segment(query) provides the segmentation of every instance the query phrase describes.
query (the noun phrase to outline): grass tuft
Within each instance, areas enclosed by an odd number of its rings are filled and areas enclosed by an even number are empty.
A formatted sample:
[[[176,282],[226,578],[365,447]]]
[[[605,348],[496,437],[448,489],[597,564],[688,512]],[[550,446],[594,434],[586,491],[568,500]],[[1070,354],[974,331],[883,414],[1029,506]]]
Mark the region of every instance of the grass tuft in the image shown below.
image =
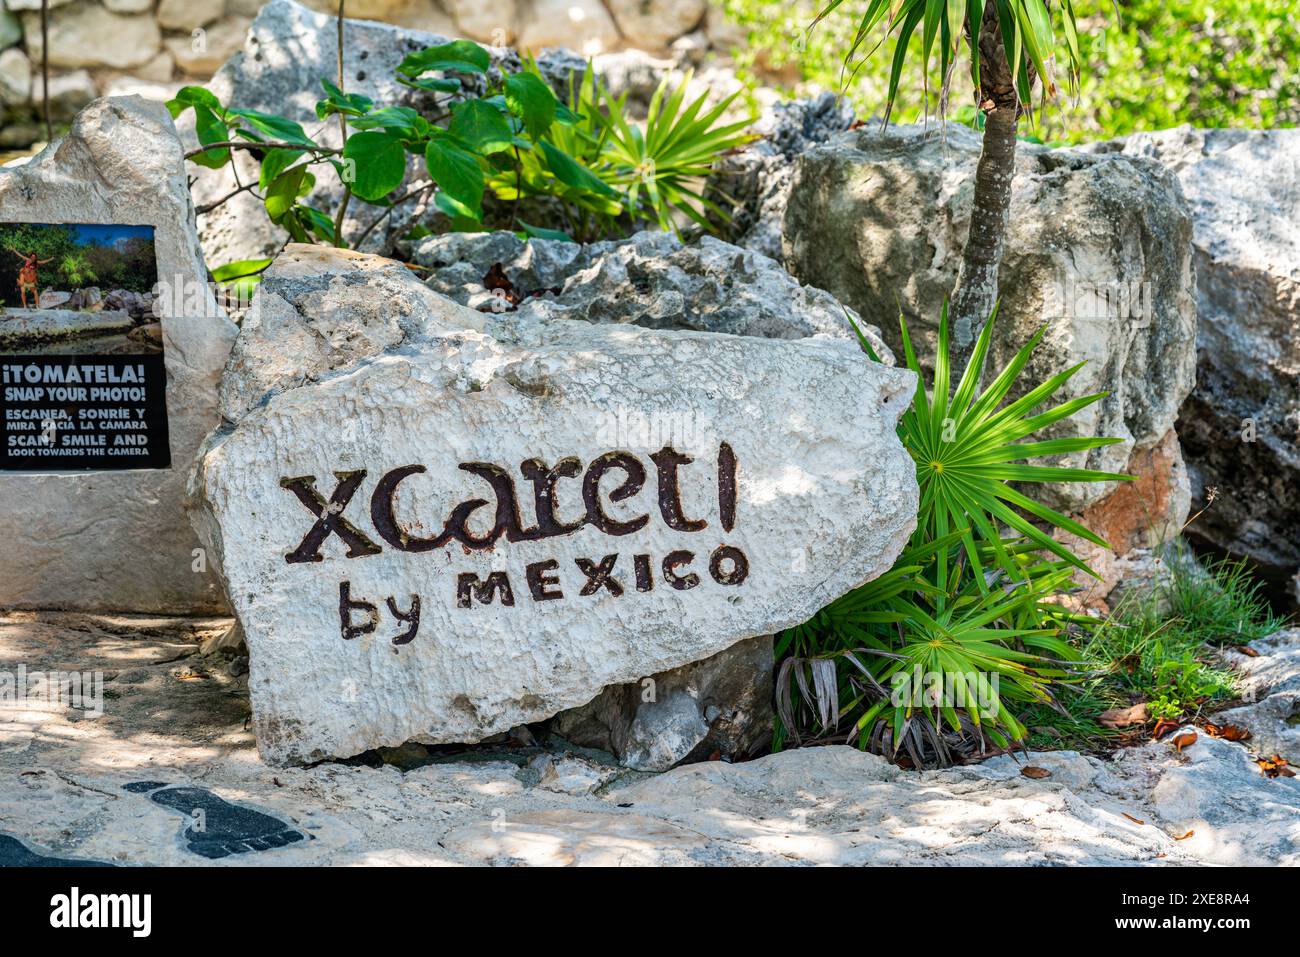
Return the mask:
[[[1140,727],[1112,729],[1097,720],[1104,711],[1146,702],[1152,719],[1181,720],[1196,717],[1208,706],[1230,701],[1237,695],[1236,676],[1219,662],[1215,648],[1244,644],[1280,630],[1286,623],[1272,612],[1245,562],[1224,560],[1202,567],[1185,547],[1166,547],[1153,587],[1126,592],[1106,620],[1076,639],[1088,676],[1058,694],[1066,713],[1039,706],[1027,712],[1022,721],[1030,730],[1028,747],[1106,751],[1145,731]]]

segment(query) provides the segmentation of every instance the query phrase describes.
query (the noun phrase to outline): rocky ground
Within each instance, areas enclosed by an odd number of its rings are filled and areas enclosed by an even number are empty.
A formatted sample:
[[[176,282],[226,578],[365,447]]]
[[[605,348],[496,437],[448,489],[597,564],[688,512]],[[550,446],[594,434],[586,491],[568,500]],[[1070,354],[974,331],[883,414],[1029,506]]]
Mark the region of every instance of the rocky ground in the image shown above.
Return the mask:
[[[914,774],[843,746],[798,750],[737,764],[706,762],[655,775],[628,771],[597,752],[543,748],[525,740],[457,756],[431,757],[421,749],[388,753],[389,764],[328,762],[310,768],[276,769],[261,763],[252,738],[243,661],[199,650],[228,627],[224,620],[14,613],[0,619],[0,689],[10,697],[21,666],[30,684],[36,671],[103,672],[103,716],[7,708],[0,712],[0,863],[40,863],[51,858],[123,865],[346,864],[1300,864],[1300,779],[1266,776],[1250,745],[1296,752],[1294,699],[1300,684],[1300,629],[1255,644],[1256,656],[1234,655],[1254,702],[1232,715],[1256,734],[1245,745],[1200,733],[1195,743],[1178,751],[1171,735],[1104,760],[1071,752],[1038,753],[939,772]]]

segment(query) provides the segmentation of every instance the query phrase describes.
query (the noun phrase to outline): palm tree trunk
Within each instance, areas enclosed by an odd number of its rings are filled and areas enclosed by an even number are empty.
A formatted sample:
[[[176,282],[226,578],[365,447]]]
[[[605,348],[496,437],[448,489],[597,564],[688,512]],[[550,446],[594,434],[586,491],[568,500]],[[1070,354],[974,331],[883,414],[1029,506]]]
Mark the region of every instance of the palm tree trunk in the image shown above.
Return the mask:
[[[966,352],[989,315],[998,297],[998,276],[1005,243],[1014,168],[1018,121],[1022,108],[1013,67],[1008,60],[997,15],[997,3],[986,3],[978,40],[980,68],[980,107],[985,115],[982,149],[976,172],[975,191],[967,241],[963,251],[963,259],[950,304],[950,316],[955,346]],[[1028,73],[1031,86],[1035,78],[1032,68]]]
[[[977,166],[974,199],[967,240],[963,252],[963,258],[950,307],[950,315],[955,345],[963,351],[968,347],[989,315],[998,297],[998,280],[1006,233],[1015,161],[1018,105],[1007,108],[996,108],[986,114],[981,155]]]

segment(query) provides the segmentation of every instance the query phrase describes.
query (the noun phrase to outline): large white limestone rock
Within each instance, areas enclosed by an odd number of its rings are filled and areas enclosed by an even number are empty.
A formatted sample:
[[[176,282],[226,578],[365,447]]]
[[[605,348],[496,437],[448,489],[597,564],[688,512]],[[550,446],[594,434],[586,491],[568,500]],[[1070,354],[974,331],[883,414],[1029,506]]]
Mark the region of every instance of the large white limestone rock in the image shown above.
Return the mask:
[[[292,247],[268,274],[233,357],[222,406],[234,424],[214,434],[195,472],[196,524],[212,546],[249,643],[254,721],[262,757],[273,763],[305,762],[408,741],[469,742],[586,703],[603,688],[708,657],[742,640],[805,620],[827,602],[889,568],[913,527],[917,492],[912,464],[894,430],[915,385],[912,374],[870,362],[853,342],[824,336],[791,341],[477,312],[443,298],[368,257]]]
[[[1300,497],[1294,493],[1300,480],[1300,228],[1300,130],[1216,130],[1185,127],[1139,134],[1094,147],[1158,161],[1176,176],[1192,210],[1197,326],[1195,389],[1180,408],[1178,428],[1188,460],[1194,508],[1203,515],[1187,529],[1190,536],[1218,550],[1245,557],[1281,592],[1300,566]],[[1207,508],[1213,487],[1219,489],[1212,508]]]
[[[1196,304],[1191,252],[1192,220],[1177,177],[1150,159],[1088,153],[1018,144],[1006,248],[1000,275],[1001,300],[988,368],[998,370],[1042,327],[1047,328],[1016,389],[1021,393],[1065,369],[1087,362],[1057,394],[1057,402],[1101,392],[1105,397],[1056,426],[1053,435],[1112,436],[1121,442],[1062,458],[1057,464],[1125,473],[1141,467],[1143,455],[1165,440],[1195,379]],[[981,141],[975,132],[956,124],[938,128],[869,125],[833,136],[798,153],[784,213],[782,243],[784,266],[802,282],[825,290],[869,319],[905,314],[925,361],[933,354],[943,302],[953,289],[968,228]],[[1074,515],[1114,494],[1118,482],[1049,484],[1039,490],[1049,503]],[[1160,514],[1148,510],[1143,525],[1176,530],[1186,521],[1187,494],[1168,496]],[[979,329],[954,327],[955,349],[968,350]],[[880,322],[888,342],[900,345],[897,323]],[[763,201],[760,215],[770,217],[774,210]]]
[[[216,307],[206,283],[206,271],[195,232],[180,143],[164,106],[133,97],[96,100],[76,117],[67,136],[21,167],[0,170],[0,222],[153,225],[158,277],[187,293],[165,301],[162,319],[172,465],[170,469],[68,474],[3,473],[0,482],[0,607],[190,613],[217,611],[226,608],[219,583],[201,552],[182,505],[190,459],[217,421],[217,386],[237,330]]]

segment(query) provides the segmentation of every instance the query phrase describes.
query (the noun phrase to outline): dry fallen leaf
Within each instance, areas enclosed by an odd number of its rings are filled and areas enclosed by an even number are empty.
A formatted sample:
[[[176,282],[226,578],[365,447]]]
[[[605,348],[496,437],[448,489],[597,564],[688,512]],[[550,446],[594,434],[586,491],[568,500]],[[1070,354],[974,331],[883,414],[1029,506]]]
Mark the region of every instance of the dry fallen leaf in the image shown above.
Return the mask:
[[[1213,737],[1217,737],[1236,742],[1249,740],[1251,736],[1250,731],[1234,724],[1218,725],[1207,721],[1204,726],[1204,730]]]
[[[1194,830],[1189,830],[1184,834],[1180,836],[1174,836],[1173,839],[1177,841],[1182,841],[1188,839],[1194,835]]]
[[[1257,763],[1265,775],[1270,778],[1285,777],[1295,777],[1295,772],[1289,765],[1286,759],[1277,754],[1269,758],[1257,758]]]
[[[1145,825],[1145,821],[1127,813],[1128,812],[1120,812],[1123,816],[1137,824],[1141,825]]]
[[[1105,711],[1098,718],[1099,723],[1106,727],[1115,729],[1127,727],[1137,724],[1145,724],[1149,719],[1149,712],[1147,703],[1143,702],[1127,708],[1116,708]]]
[[[1179,723],[1175,722],[1169,719],[1161,718],[1157,723],[1152,732],[1152,738],[1157,740],[1179,727]]]
[[[1238,652],[1248,657],[1259,657],[1259,652],[1247,645],[1242,645],[1236,649]]]
[[[1178,735],[1171,742],[1178,752],[1182,751],[1193,744],[1198,740],[1197,732],[1189,731]]]
[[[1024,776],[1033,779],[1043,779],[1051,776],[1051,772],[1047,769],[1036,766],[1027,766],[1022,768],[1020,773]]]

